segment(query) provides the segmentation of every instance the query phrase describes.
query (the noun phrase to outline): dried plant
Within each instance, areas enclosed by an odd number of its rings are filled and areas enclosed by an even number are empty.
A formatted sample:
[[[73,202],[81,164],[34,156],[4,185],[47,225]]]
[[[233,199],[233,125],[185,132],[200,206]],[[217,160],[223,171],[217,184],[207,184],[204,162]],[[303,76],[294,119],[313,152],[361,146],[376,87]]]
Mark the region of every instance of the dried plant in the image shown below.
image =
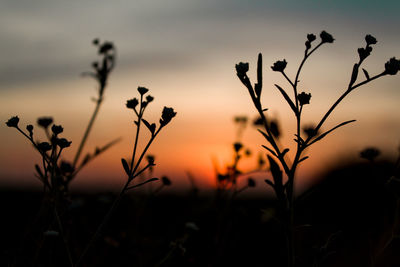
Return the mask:
[[[267,146],[262,146],[269,152],[268,159],[273,180],[265,179],[266,183],[272,187],[278,199],[279,204],[286,230],[288,257],[288,266],[294,266],[295,262],[294,241],[293,227],[294,221],[294,204],[295,196],[294,187],[297,167],[302,162],[308,158],[304,153],[305,149],[324,138],[335,130],[345,125],[355,121],[356,120],[349,120],[341,123],[327,131],[321,133],[321,129],[325,122],[333,111],[346,96],[357,88],[379,78],[388,75],[395,75],[400,69],[400,60],[393,57],[384,64],[384,69],[381,73],[371,76],[366,69],[361,68],[362,64],[372,51],[372,45],[376,45],[377,39],[370,35],[365,36],[366,46],[358,49],[359,58],[358,62],[354,64],[348,86],[342,94],[327,111],[315,127],[310,127],[304,128],[302,134],[302,113],[304,106],[310,104],[311,93],[303,92],[299,93],[299,79],[302,68],[309,57],[318,49],[322,46],[334,42],[332,35],[323,30],[320,34],[320,41],[317,45],[312,45],[317,38],[315,34],[308,34],[305,44],[306,47],[303,58],[298,68],[293,80],[284,72],[287,65],[286,59],[275,62],[271,68],[273,71],[278,72],[286,79],[293,91],[293,97],[290,97],[288,93],[280,86],[275,83],[275,86],[280,92],[290,107],[296,119],[296,126],[295,141],[297,144],[294,158],[289,160],[286,155],[289,149],[281,146],[277,141],[277,137],[274,134],[270,119],[264,114],[268,109],[263,107],[261,100],[262,89],[263,85],[262,70],[262,57],[261,52],[258,56],[257,69],[257,81],[253,86],[247,74],[250,64],[241,62],[236,65],[237,76],[246,88],[247,88],[253,103],[260,117],[264,130],[259,130],[271,147]],[[360,67],[364,74],[365,78],[358,82]],[[286,175],[287,180],[284,180],[283,171]]]

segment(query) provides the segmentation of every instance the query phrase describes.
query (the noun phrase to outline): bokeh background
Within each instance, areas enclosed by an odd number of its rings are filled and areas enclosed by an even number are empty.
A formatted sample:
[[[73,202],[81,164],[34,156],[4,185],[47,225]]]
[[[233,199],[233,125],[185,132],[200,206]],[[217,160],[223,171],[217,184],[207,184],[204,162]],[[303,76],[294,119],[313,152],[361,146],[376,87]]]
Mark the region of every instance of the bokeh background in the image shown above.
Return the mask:
[[[287,73],[292,78],[302,58],[307,33],[318,34],[324,29],[335,37],[335,43],[325,45],[306,63],[299,88],[312,94],[311,104],[304,108],[305,124],[316,123],[347,86],[353,65],[358,59],[357,48],[365,45],[364,36],[371,33],[379,41],[363,67],[372,75],[382,71],[389,57],[400,56],[398,22],[399,1],[235,1],[183,0],[153,1],[103,1],[0,0],[0,19],[0,121],[5,122],[12,116],[18,115],[22,126],[35,123],[39,116],[53,116],[56,123],[64,125],[64,136],[74,142],[63,158],[72,158],[94,107],[91,98],[96,96],[96,82],[79,74],[90,69],[91,62],[98,58],[91,42],[96,37],[114,42],[118,51],[117,65],[111,76],[103,105],[86,148],[89,152],[117,137],[123,137],[122,141],[88,166],[72,185],[73,189],[93,190],[118,189],[123,183],[124,175],[120,162],[121,157],[130,157],[134,137],[133,114],[125,108],[126,100],[138,95],[136,88],[142,86],[148,87],[155,100],[148,109],[147,120],[158,121],[163,106],[173,107],[178,113],[152,147],[150,153],[156,156],[156,176],[166,175],[180,188],[189,187],[186,173],[190,172],[202,188],[213,188],[214,182],[213,158],[221,167],[232,161],[232,144],[236,139],[236,128],[233,122],[234,116],[244,115],[252,119],[256,114],[246,90],[236,76],[234,67],[239,61],[250,62],[250,75],[254,80],[257,55],[260,51],[264,57],[264,106],[268,107],[270,116],[278,119],[284,132],[282,143],[293,145],[293,117],[274,84],[289,88],[281,76],[269,68],[274,62],[285,58],[288,62]],[[355,159],[365,146],[376,146],[388,157],[395,157],[400,141],[400,114],[398,108],[400,97],[399,76],[387,76],[354,91],[331,116],[324,129],[329,128],[345,120],[357,119],[356,123],[345,127],[311,148],[309,159],[303,163],[299,171],[299,189],[306,188],[316,181],[319,172],[339,159]],[[41,185],[34,175],[34,164],[40,161],[40,157],[25,139],[3,123],[0,127],[0,185],[23,187]],[[263,151],[261,145],[265,142],[254,129],[249,126],[240,140],[256,154]],[[241,169],[250,170],[256,166],[256,156],[242,161]]]

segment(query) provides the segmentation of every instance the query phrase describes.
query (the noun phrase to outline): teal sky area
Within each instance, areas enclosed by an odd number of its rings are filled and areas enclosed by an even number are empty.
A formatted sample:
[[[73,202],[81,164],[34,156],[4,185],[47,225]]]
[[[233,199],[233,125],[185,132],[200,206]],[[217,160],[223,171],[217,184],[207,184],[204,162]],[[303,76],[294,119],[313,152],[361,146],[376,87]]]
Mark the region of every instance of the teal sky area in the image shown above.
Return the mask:
[[[91,62],[97,58],[91,42],[94,38],[113,41],[117,48],[117,63],[105,95],[106,99],[87,149],[92,149],[99,143],[104,143],[116,136],[123,136],[123,141],[84,173],[86,184],[93,182],[96,175],[100,173],[104,183],[113,184],[106,177],[114,176],[123,177],[120,161],[120,157],[128,157],[133,131],[128,122],[133,120],[123,105],[126,100],[135,96],[137,86],[147,86],[156,99],[148,117],[156,121],[163,106],[173,106],[178,112],[176,119],[155,144],[151,152],[157,155],[159,175],[167,174],[183,181],[187,171],[194,173],[205,186],[212,184],[213,169],[211,158],[216,157],[221,165],[231,160],[231,145],[235,140],[235,129],[232,118],[237,115],[255,116],[255,110],[246,91],[236,77],[234,66],[241,61],[250,63],[249,76],[254,79],[257,54],[261,52],[264,57],[264,102],[272,116],[281,120],[283,128],[288,131],[282,142],[292,143],[292,116],[273,84],[287,85],[283,79],[269,67],[277,60],[286,59],[288,76],[293,76],[304,52],[304,43],[308,33],[319,34],[323,29],[332,34],[336,42],[322,46],[308,61],[301,76],[301,90],[312,93],[311,103],[304,112],[306,125],[318,120],[347,86],[353,64],[358,60],[357,48],[365,45],[364,36],[370,33],[379,40],[364,66],[372,75],[383,71],[385,62],[392,57],[400,58],[400,39],[398,24],[399,1],[236,1],[186,0],[156,1],[104,1],[0,0],[0,52],[0,119],[5,122],[10,116],[19,115],[23,124],[33,123],[40,116],[51,115],[67,129],[65,133],[77,144],[93,108],[90,100],[95,94],[95,83],[79,74],[90,69]],[[373,145],[385,150],[387,155],[394,156],[400,143],[400,116],[398,109],[400,98],[400,75],[383,78],[355,91],[338,108],[327,122],[327,129],[347,119],[358,119],[355,124],[339,130],[336,135],[317,145],[309,153],[313,155],[299,173],[305,183],[318,170],[343,153],[355,158],[364,146]],[[33,165],[38,159],[25,140],[4,125],[0,129],[0,161],[4,163],[0,168],[0,181],[11,181],[16,184],[32,181]],[[259,151],[263,141],[255,130],[248,128],[241,140],[255,151]]]

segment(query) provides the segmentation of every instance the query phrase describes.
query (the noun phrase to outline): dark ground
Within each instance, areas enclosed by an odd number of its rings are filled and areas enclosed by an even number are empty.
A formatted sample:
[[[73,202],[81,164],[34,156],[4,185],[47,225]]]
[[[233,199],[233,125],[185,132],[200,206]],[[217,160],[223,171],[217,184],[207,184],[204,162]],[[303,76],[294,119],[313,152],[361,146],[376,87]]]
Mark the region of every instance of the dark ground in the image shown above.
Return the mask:
[[[262,198],[244,199],[239,197],[230,202],[229,198],[197,197],[195,193],[189,191],[187,196],[174,196],[161,194],[156,196],[136,195],[125,196],[109,223],[103,235],[87,255],[82,266],[286,266],[285,236],[275,208],[275,199]],[[388,183],[389,178],[394,175],[393,163],[361,164],[342,167],[326,174],[322,182],[298,198],[296,209],[296,266],[400,266],[400,242],[395,238],[391,239],[391,234],[398,232],[398,197],[399,187],[396,179]],[[69,266],[62,238],[42,234],[55,227],[46,210],[39,212],[43,193],[2,189],[0,196],[1,220],[1,243],[0,266]],[[106,194],[71,195],[62,216],[66,238],[74,261],[78,257],[106,213],[115,196]]]

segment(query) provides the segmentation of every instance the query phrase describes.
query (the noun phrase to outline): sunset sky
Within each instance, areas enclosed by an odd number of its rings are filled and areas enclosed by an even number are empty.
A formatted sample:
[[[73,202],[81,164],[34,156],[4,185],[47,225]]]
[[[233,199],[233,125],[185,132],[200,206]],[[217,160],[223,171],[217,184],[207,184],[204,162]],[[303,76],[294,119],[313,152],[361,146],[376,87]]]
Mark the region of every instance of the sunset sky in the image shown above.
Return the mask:
[[[36,124],[36,118],[43,116],[54,116],[56,123],[64,126],[63,136],[73,141],[64,158],[72,159],[94,107],[91,98],[96,96],[96,82],[79,74],[90,69],[91,62],[97,59],[96,51],[90,42],[96,37],[114,42],[117,49],[117,64],[105,93],[105,100],[86,148],[89,152],[115,138],[122,137],[123,141],[101,156],[81,173],[73,186],[85,188],[94,187],[120,188],[125,177],[119,160],[123,157],[128,158],[131,154],[134,135],[133,113],[125,107],[126,100],[138,96],[136,88],[140,86],[148,87],[155,100],[148,109],[147,120],[157,122],[164,106],[173,107],[178,115],[164,130],[151,148],[150,153],[156,156],[156,176],[166,175],[183,187],[188,187],[187,171],[192,174],[200,186],[209,187],[214,185],[213,157],[221,166],[232,161],[232,143],[237,140],[233,117],[242,114],[254,119],[256,113],[247,91],[236,77],[235,63],[250,62],[249,76],[254,80],[257,55],[260,51],[264,58],[264,82],[263,101],[269,115],[280,120],[284,135],[281,143],[293,147],[293,117],[274,84],[290,89],[279,73],[272,71],[270,67],[277,60],[286,59],[288,63],[286,73],[293,78],[304,53],[306,34],[311,33],[318,35],[323,29],[332,34],[336,42],[322,46],[308,61],[300,78],[300,90],[312,93],[311,104],[304,108],[304,124],[316,123],[348,85],[353,64],[358,61],[357,48],[365,46],[364,36],[371,33],[379,41],[363,66],[372,75],[382,72],[386,61],[393,56],[400,58],[400,38],[398,24],[399,1],[238,1],[183,0],[159,1],[105,1],[1,0],[0,17],[0,117],[3,123],[0,129],[0,183],[16,185],[40,185],[34,176],[34,164],[41,161],[39,155],[21,135],[4,124],[11,116],[19,115],[21,126]],[[328,129],[345,120],[358,119],[355,123],[342,128],[309,150],[310,159],[303,163],[298,174],[300,185],[305,186],[313,182],[315,175],[340,157],[357,158],[359,152],[367,146],[379,147],[385,156],[395,156],[400,142],[400,75],[384,77],[354,91],[338,106],[323,128]],[[253,127],[247,127],[241,141],[256,154],[263,151],[261,147],[265,142]],[[257,164],[255,157],[243,161],[243,170],[251,169]],[[267,187],[260,179],[260,187]]]

